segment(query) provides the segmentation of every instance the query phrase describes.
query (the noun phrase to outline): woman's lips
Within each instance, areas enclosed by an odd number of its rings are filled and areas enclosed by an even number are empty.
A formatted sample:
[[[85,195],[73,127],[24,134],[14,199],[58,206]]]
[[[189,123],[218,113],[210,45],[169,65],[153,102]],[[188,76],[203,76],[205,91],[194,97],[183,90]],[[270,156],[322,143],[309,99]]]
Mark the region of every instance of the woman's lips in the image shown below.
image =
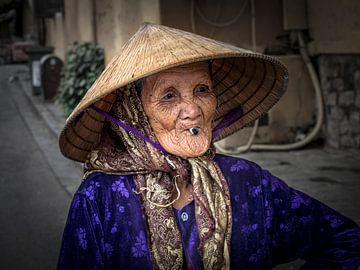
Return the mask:
[[[189,132],[193,135],[198,135],[200,133],[201,129],[197,127],[193,127],[189,129]]]
[[[182,131],[180,132],[190,133],[192,135],[198,135],[202,130],[202,129],[201,125],[197,124],[192,124],[194,125],[190,125],[182,126],[180,130]]]
[[[193,136],[199,135],[203,130],[203,128],[202,121],[191,121],[184,123],[179,123],[178,126],[177,130],[178,130],[182,133],[184,133]]]

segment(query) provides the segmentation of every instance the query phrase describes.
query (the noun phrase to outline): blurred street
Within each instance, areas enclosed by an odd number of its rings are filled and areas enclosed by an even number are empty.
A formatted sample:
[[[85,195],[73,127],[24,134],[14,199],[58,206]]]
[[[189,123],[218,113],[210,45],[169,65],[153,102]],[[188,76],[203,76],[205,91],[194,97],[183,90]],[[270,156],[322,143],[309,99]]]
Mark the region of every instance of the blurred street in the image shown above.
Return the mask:
[[[63,158],[58,148],[57,135],[64,121],[56,105],[43,102],[41,97],[32,97],[28,72],[26,65],[0,66],[0,141],[1,145],[0,170],[1,189],[0,194],[1,209],[0,216],[0,252],[2,269],[55,269],[63,229],[72,195],[81,180],[82,174],[80,165]],[[240,156],[254,161],[284,180],[291,186],[301,190],[329,205],[360,224],[360,150],[338,150],[317,148],[288,152],[253,152]],[[296,269],[294,265],[276,269]]]
[[[0,181],[1,186],[0,197],[1,202],[0,219],[1,228],[0,233],[1,269],[55,269],[62,232],[71,198],[70,194],[61,182],[59,170],[64,170],[63,175],[70,175],[69,169],[78,174],[77,184],[81,181],[81,175],[80,170],[70,166],[66,168],[59,162],[60,167],[56,171],[49,162],[55,162],[60,155],[57,150],[57,141],[55,136],[51,133],[20,89],[20,85],[18,81],[9,82],[9,77],[15,75],[15,71],[24,70],[24,66],[0,66],[0,117],[1,121],[0,130],[1,153],[0,160]]]

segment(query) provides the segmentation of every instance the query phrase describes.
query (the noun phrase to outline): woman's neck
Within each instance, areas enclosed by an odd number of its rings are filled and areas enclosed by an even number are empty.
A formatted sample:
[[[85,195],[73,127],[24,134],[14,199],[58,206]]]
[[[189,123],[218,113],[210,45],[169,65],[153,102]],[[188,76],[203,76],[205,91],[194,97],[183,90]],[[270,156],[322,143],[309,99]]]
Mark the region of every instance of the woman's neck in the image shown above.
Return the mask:
[[[193,188],[191,184],[189,183],[184,182],[180,182],[179,184],[180,196],[173,204],[173,207],[178,210],[181,209],[188,204],[193,201]],[[173,197],[176,198],[177,194],[173,194]]]

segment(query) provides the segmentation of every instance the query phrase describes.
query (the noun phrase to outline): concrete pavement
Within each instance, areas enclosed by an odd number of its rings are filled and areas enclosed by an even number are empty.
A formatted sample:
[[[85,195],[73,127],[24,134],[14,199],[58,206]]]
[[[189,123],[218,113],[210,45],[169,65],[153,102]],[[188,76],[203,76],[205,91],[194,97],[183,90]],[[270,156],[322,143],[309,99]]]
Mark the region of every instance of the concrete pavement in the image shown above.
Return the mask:
[[[37,113],[21,91],[20,86],[16,80],[10,83],[8,78],[24,68],[20,66],[0,66],[0,147],[1,151],[0,160],[0,201],[1,205],[0,212],[0,258],[1,269],[55,269],[56,265],[62,232],[71,198],[71,194],[61,181],[61,177],[66,177],[66,171],[61,176],[58,169],[56,172],[50,164],[61,158],[49,153],[56,151],[57,144],[56,139],[43,122]],[[81,173],[78,169],[78,184],[80,180]],[[62,167],[63,171],[68,167]],[[77,173],[74,169],[72,174]]]
[[[61,235],[71,197],[81,179],[81,166],[62,157],[58,149],[57,136],[64,122],[58,105],[51,103],[44,103],[41,98],[32,96],[27,68],[23,66],[0,66],[0,139],[2,155],[0,157],[0,179],[2,186],[0,192],[1,212],[0,219],[1,225],[0,258],[4,269],[51,269],[55,267]],[[331,206],[360,224],[360,150],[335,150],[324,148],[312,148],[310,149],[287,152],[251,152],[240,156],[254,161],[284,180],[291,186],[301,190]],[[275,269],[297,269],[301,262],[295,262]],[[7,79],[14,75],[12,83]]]

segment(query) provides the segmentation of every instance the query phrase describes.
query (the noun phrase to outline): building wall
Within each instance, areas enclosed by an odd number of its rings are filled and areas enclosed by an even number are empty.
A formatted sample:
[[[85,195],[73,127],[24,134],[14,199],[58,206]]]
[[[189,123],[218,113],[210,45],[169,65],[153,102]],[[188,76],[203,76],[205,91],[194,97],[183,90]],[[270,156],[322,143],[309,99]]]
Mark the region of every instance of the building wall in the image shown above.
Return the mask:
[[[86,0],[80,0],[76,1],[68,0],[64,0],[64,14],[58,13],[53,18],[49,18],[45,19],[46,29],[46,45],[55,47],[54,54],[64,60],[68,46],[76,42],[81,41],[79,33],[79,26],[78,21],[81,20],[77,17],[85,16],[82,13],[78,14],[78,6],[81,1],[88,1]]]
[[[250,1],[240,0],[225,0],[221,1],[213,0],[205,0],[201,1],[195,0],[181,1],[183,0],[172,0],[174,1],[161,0],[160,4],[161,20],[162,24],[192,32],[239,46],[248,49],[252,49],[251,18],[251,12]],[[264,52],[266,46],[273,46],[278,42],[275,37],[284,35],[282,17],[282,0],[274,0],[270,1],[264,0],[255,0],[255,7],[256,29],[256,50],[259,52]],[[227,25],[216,26],[216,22],[221,24],[228,23]],[[194,30],[192,26],[192,19],[196,28]],[[192,3],[194,5],[193,14],[191,10]],[[204,16],[207,21],[202,20]]]
[[[66,46],[73,44],[75,42],[79,41],[79,36],[78,17],[79,13],[78,4],[78,0],[76,1],[68,0],[64,0],[64,31],[65,33],[63,42],[65,42]]]
[[[53,18],[49,18],[45,19],[46,29],[47,29],[46,36],[46,45],[54,47],[54,54],[58,56],[63,59],[64,59],[66,52],[66,42],[64,28],[65,27],[63,14],[59,13],[57,13]]]
[[[357,60],[360,56],[360,1],[316,0],[291,0],[286,2],[291,5],[305,5],[305,12],[297,14],[301,9],[289,9],[295,13],[287,15],[291,18],[295,15],[305,17],[307,23],[302,25],[301,29],[307,25],[310,43],[309,50],[313,57],[313,63],[317,69],[322,86],[326,110],[323,134],[328,145],[341,148],[350,147],[360,148],[359,137],[360,124],[358,106],[360,99],[357,94],[360,90],[357,80],[360,68]],[[248,49],[252,49],[251,28],[251,18],[250,1],[239,18],[231,24],[219,27],[214,26],[214,22],[224,22],[236,17],[241,11],[243,1],[228,0],[220,1],[211,0],[197,1],[171,1],[161,0],[160,4],[161,16],[163,24],[194,32]],[[314,123],[315,116],[314,92],[309,77],[296,81],[299,73],[291,71],[297,70],[298,62],[284,60],[290,70],[290,85],[287,93],[269,114],[268,127],[260,126],[255,142],[275,143],[293,141],[298,134],[298,130],[309,130]],[[280,38],[289,32],[284,31],[283,20],[287,17],[283,10],[283,0],[275,1],[255,0],[256,26],[256,51],[275,53],[284,46]],[[243,145],[248,139],[251,131],[248,127],[223,142],[225,146]],[[297,116],[293,114],[298,108],[303,115]],[[304,102],[299,108],[299,92]],[[204,16],[212,22],[205,21]],[[303,88],[300,83],[308,86]],[[192,13],[192,3],[195,7]],[[191,22],[195,22],[195,29]]]
[[[354,59],[358,59],[360,51],[360,1],[316,0],[255,0],[256,44],[256,51],[274,54],[293,54],[294,50],[289,47],[288,32],[284,30],[284,18],[292,18],[291,14],[287,17],[283,10],[283,3],[305,5],[305,9],[298,9],[299,14],[294,14],[299,18],[305,15],[310,39],[309,48],[313,58],[313,63],[317,66],[322,84],[326,109],[326,121],[324,131],[329,145],[337,147],[359,146],[357,135],[360,123],[356,122],[358,118],[356,103],[359,84],[353,83],[352,89],[342,86],[355,79],[354,75],[360,68]],[[64,59],[67,46],[76,41],[95,41],[105,49],[106,64],[136,31],[143,21],[158,23],[193,32],[252,50],[253,43],[251,25],[251,0],[174,0],[170,1],[164,0],[65,0],[65,14],[47,20],[48,35],[46,43],[55,47],[55,53]],[[290,98],[285,98],[278,104],[279,111],[269,118],[269,128],[260,127],[257,141],[277,142],[294,139],[294,130],[310,128],[316,118],[314,103],[302,103],[300,116],[296,116],[296,120],[288,117],[283,118],[292,114],[286,114],[287,107],[292,111],[299,106],[298,89],[302,88],[299,84],[308,85],[308,91],[301,91],[302,100],[313,100],[313,91],[309,90],[312,85],[308,76],[289,86],[289,93],[296,93]],[[299,56],[295,55],[296,60],[287,63],[290,70],[296,70],[301,60]],[[298,72],[290,76],[290,81],[297,81]],[[353,97],[355,104],[343,101],[347,97]],[[334,78],[331,72],[340,66],[340,70]],[[297,12],[293,7],[290,12]],[[354,56],[345,55],[350,53]]]
[[[105,49],[105,54],[106,62],[108,62],[110,57],[114,54],[115,50],[115,28],[116,22],[115,24],[114,0],[96,0],[95,2],[96,12],[95,10],[96,22],[96,36],[98,45]]]
[[[308,1],[309,11],[309,31],[310,35],[313,40],[309,45],[312,54],[316,57],[321,84],[324,97],[326,121],[324,131],[327,145],[337,148],[360,148],[360,35],[360,1],[315,0],[317,1]]]
[[[114,0],[96,0],[96,23],[97,43],[105,49],[105,57],[107,64],[115,54],[138,29],[142,22],[160,23],[159,0],[138,0],[128,1],[124,0],[120,1]]]
[[[23,24],[22,29],[23,27],[23,34],[25,38],[28,38],[34,35],[33,30],[33,22],[32,7],[33,9],[32,1],[28,0],[30,1],[24,1],[23,9],[23,13],[22,18]]]
[[[46,19],[47,36],[46,45],[55,47],[55,54],[64,60],[66,54],[67,48],[75,42],[81,42],[96,41],[105,51],[105,59],[107,63],[128,39],[134,34],[141,24],[146,21],[160,24],[159,0],[135,0],[131,1],[123,0],[79,0],[75,1],[69,0],[64,0],[64,14],[59,14],[53,18]]]
[[[77,16],[78,22],[77,20],[78,32],[78,40],[82,42],[94,41],[95,39],[94,33],[95,29],[95,24],[93,10],[94,5],[93,0],[77,0],[77,6]]]
[[[54,53],[64,60],[65,58],[66,52],[69,46],[76,42],[83,42],[94,41],[94,32],[93,9],[92,0],[79,0],[75,1],[69,0],[64,0],[64,14],[58,13],[52,18],[45,19],[47,32],[46,33],[46,45],[55,47]]]
[[[253,49],[251,1],[228,0],[220,1],[211,0],[197,1],[187,1],[175,0],[171,1],[161,0],[160,7],[162,24],[196,33],[248,49]],[[283,56],[279,57],[288,67],[290,71],[290,80],[288,90],[282,99],[269,113],[267,123],[259,128],[255,143],[281,143],[294,141],[298,134],[307,130],[314,124],[315,112],[314,95],[313,87],[302,59],[299,55]],[[255,0],[255,36],[256,48],[257,52],[288,53],[283,41],[280,37],[286,35],[283,24],[283,0],[268,1],[264,0]],[[245,128],[221,142],[222,146],[230,148],[245,144],[250,136],[252,128]],[[230,23],[224,25],[225,21]]]
[[[329,145],[336,148],[360,148],[360,55],[342,55],[333,54],[329,55],[322,55],[318,57],[318,62],[321,79],[321,86],[324,93],[326,108],[327,124],[325,130],[326,140]]]
[[[315,95],[314,88],[311,82],[308,71],[302,59],[299,55],[289,55],[287,56],[278,56],[279,60],[283,62],[289,69],[289,80],[288,89],[280,100],[267,114],[267,124],[259,126],[254,142],[255,144],[260,143],[272,144],[279,143],[277,144],[292,142],[301,137],[314,125],[315,111]],[[244,145],[248,142],[252,132],[253,127],[247,127],[223,140],[220,143],[221,146],[227,148],[233,148],[237,146]]]
[[[343,1],[335,0],[307,0],[308,10],[308,15],[309,31],[310,35],[313,40],[310,45],[313,54],[332,53],[338,54],[341,53],[360,53],[360,1],[354,0],[347,0]]]

